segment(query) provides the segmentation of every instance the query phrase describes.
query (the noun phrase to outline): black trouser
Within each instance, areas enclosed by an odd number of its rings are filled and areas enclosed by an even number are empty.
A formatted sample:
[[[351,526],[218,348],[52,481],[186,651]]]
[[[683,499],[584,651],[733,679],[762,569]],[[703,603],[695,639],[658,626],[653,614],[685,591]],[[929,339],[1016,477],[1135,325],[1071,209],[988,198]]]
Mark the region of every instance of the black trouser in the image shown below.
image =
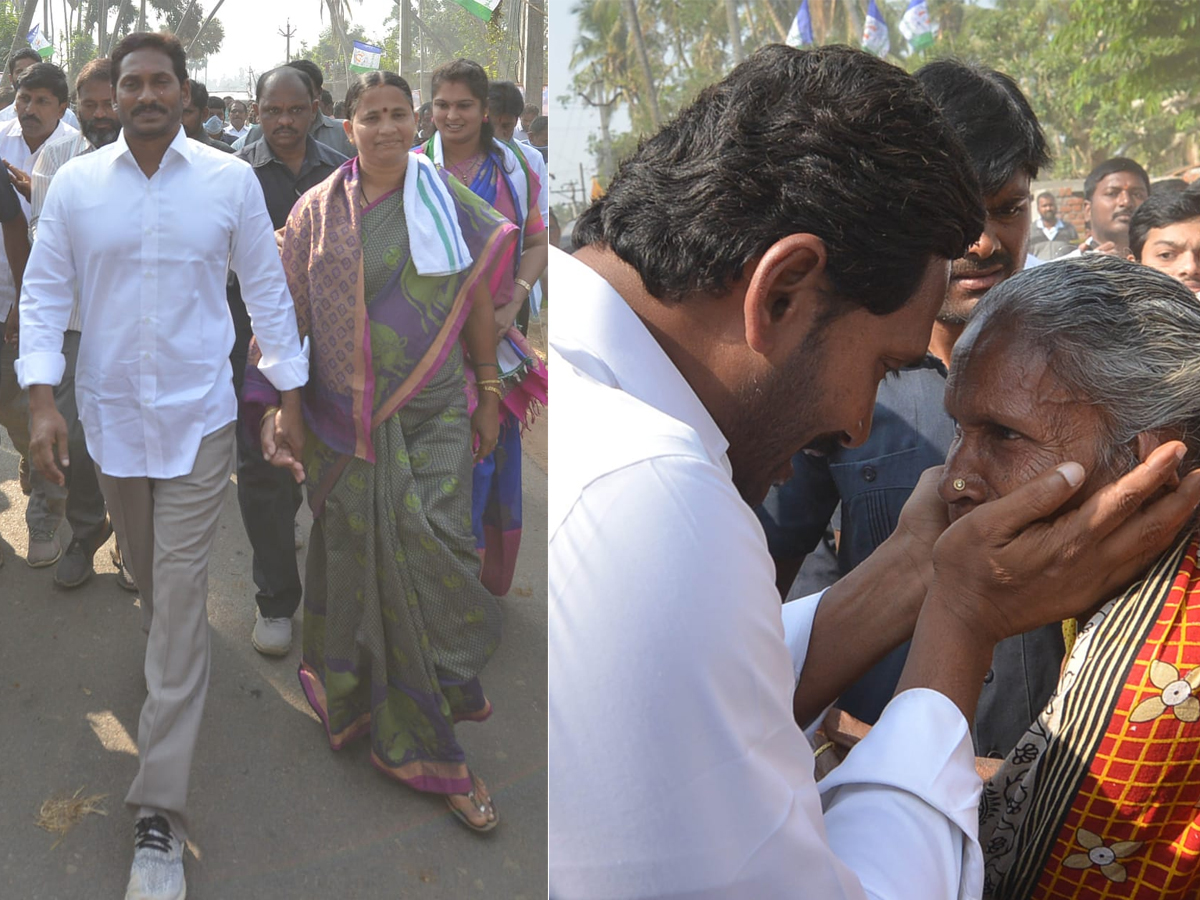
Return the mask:
[[[239,421],[237,432],[237,474],[238,498],[243,521],[252,549],[252,567],[258,607],[263,618],[290,618],[300,605],[302,589],[296,558],[294,523],[302,498],[300,486],[296,484],[290,470],[275,467],[263,459],[261,450],[249,444],[244,423]],[[248,319],[235,281],[229,288],[229,301],[237,333],[231,357],[234,385],[240,402],[250,335]]]

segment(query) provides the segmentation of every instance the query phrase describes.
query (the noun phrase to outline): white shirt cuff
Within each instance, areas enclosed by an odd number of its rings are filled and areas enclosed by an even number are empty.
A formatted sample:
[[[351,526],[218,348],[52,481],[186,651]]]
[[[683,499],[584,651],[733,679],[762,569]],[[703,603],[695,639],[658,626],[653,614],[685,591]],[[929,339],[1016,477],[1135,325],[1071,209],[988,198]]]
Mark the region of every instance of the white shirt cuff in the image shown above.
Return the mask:
[[[307,383],[309,374],[309,359],[310,351],[309,340],[307,336],[302,340],[300,353],[293,357],[275,362],[268,365],[261,361],[258,366],[259,370],[278,391],[284,391],[302,387]]]
[[[56,386],[60,383],[65,371],[65,356],[60,352],[36,352],[21,355],[15,362],[14,368],[20,387],[26,391],[31,385],[40,384]]]

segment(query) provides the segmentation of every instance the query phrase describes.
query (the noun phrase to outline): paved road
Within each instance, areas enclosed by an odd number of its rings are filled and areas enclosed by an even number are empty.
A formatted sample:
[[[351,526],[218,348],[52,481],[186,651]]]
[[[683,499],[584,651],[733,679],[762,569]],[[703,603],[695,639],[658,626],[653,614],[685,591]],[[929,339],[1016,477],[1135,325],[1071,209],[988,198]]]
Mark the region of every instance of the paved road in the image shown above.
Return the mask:
[[[254,611],[249,549],[231,482],[211,565],[209,611],[213,635],[211,684],[191,784],[192,850],[186,864],[190,900],[297,900],[338,898],[541,898],[546,896],[546,510],[546,438],[544,417],[526,439],[524,539],[513,590],[502,602],[507,617],[504,641],[482,677],[496,711],[490,722],[459,726],[468,757],[492,790],[503,821],[489,836],[473,835],[452,819],[440,799],[410,791],[373,770],[362,743],[333,754],[297,683],[299,640],[283,660],[266,660],[249,643]],[[96,555],[97,576],[73,592],[54,587],[51,569],[32,570],[25,563],[24,499],[17,485],[17,456],[3,435],[0,450],[0,681],[0,900],[97,900],[123,897],[132,850],[132,821],[121,801],[136,771],[136,724],[145,691],[141,668],[145,644],[135,597],[119,588],[105,550]],[[87,816],[54,848],[55,838],[33,824],[45,798],[82,787],[85,794],[107,793],[107,817]]]

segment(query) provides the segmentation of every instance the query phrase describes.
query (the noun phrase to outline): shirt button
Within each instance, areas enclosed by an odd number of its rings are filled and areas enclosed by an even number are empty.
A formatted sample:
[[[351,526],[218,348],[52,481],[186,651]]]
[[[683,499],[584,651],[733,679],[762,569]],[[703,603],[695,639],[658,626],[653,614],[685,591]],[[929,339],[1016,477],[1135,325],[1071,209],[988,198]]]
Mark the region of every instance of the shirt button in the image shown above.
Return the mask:
[[[874,467],[868,465],[863,468],[862,473],[863,480],[869,483],[875,481],[878,473]]]
[[[994,671],[990,668],[986,673],[983,680],[985,684],[990,684],[994,679]]]
[[[145,352],[142,356],[143,360],[148,360],[151,358],[151,354],[149,352]]]

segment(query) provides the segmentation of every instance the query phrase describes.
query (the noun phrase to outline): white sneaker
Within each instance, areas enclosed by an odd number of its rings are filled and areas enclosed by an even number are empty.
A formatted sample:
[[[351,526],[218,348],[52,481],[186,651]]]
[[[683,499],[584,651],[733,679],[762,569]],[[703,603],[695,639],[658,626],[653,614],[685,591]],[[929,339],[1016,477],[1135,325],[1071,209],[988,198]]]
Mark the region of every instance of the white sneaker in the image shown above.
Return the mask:
[[[135,827],[135,851],[125,900],[186,900],[186,891],[183,866],[183,847],[181,842],[174,836],[166,819],[160,815],[138,818]]]
[[[297,520],[294,523],[294,539],[295,549],[300,551],[304,546],[305,540],[301,524]]]
[[[292,641],[292,622],[290,618],[265,618],[256,609],[256,623],[252,633],[252,644],[257,651],[265,655],[274,656],[284,656],[288,654]]]

